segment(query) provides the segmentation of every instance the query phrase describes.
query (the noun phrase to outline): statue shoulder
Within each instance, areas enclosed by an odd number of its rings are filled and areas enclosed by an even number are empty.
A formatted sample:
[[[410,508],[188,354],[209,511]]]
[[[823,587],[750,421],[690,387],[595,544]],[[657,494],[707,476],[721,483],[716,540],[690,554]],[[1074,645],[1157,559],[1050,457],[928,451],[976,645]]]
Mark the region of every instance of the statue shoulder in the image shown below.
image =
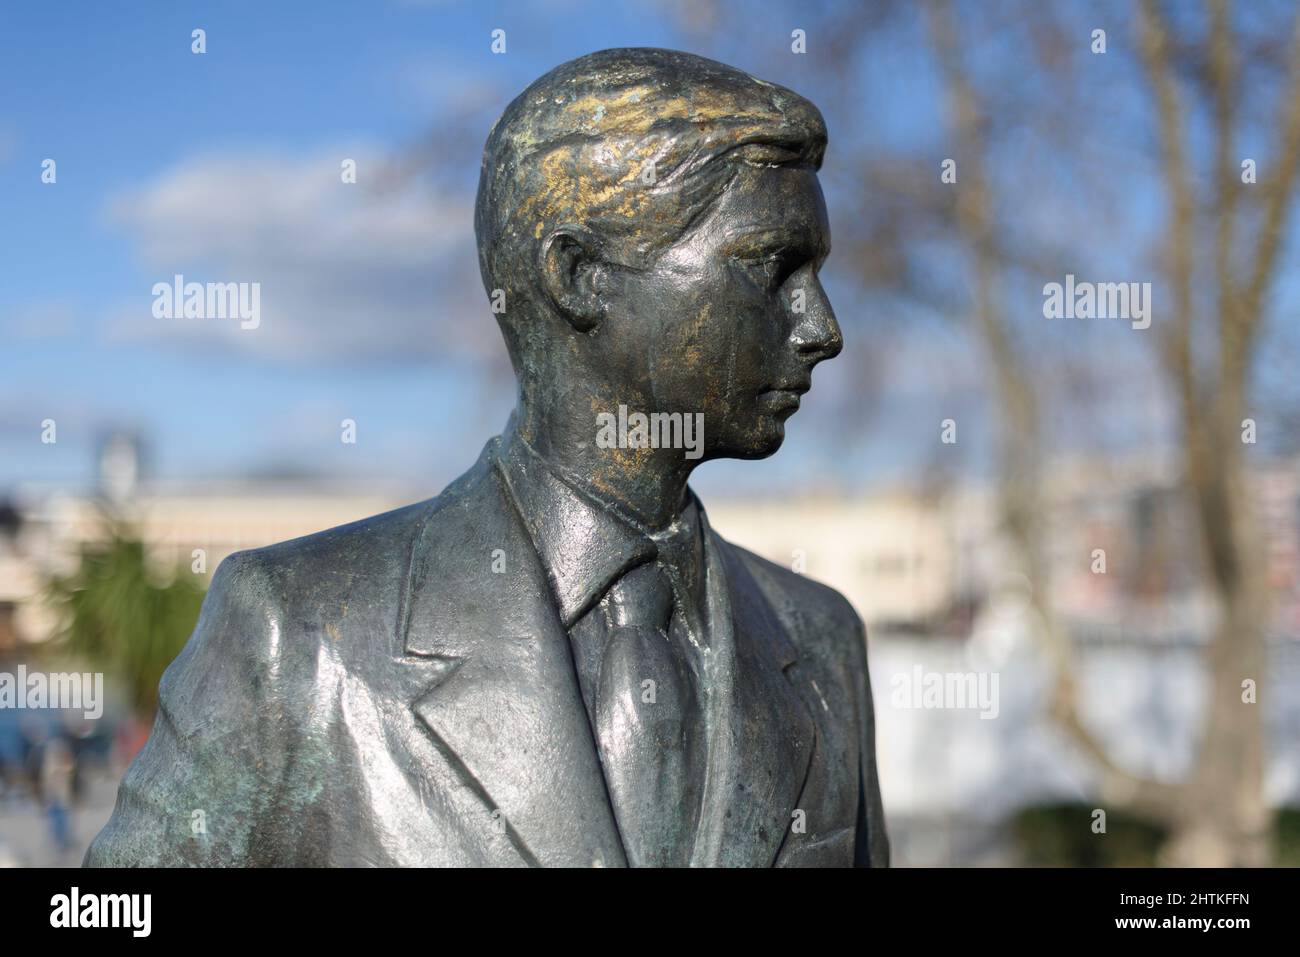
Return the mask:
[[[484,493],[492,488],[486,450],[478,463],[435,497],[360,520],[268,546],[233,553],[225,559],[214,576],[211,591],[242,603],[255,603],[308,613],[324,604],[352,597],[382,602],[396,598],[389,594],[404,579],[419,537],[437,533],[446,526],[471,525],[487,506]]]
[[[731,544],[738,553],[801,649],[816,650],[830,654],[835,657],[847,656],[851,661],[865,663],[865,628],[860,616],[845,596],[830,586]]]
[[[392,563],[405,561],[411,539],[427,516],[438,509],[439,497],[297,538],[254,549],[235,552],[224,560],[214,576],[212,589],[221,585],[238,593],[290,600],[304,589],[328,585],[339,577],[362,571],[385,572]]]

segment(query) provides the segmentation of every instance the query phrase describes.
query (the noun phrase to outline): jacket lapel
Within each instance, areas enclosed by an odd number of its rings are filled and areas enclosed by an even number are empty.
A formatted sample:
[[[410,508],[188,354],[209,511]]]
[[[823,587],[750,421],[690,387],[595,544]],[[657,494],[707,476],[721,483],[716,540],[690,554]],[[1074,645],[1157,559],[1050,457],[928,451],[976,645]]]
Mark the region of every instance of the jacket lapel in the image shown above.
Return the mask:
[[[788,679],[786,669],[796,661],[796,652],[778,618],[734,547],[714,534],[705,519],[704,525],[709,581],[712,647],[720,653],[714,692],[722,695],[711,751],[704,810],[693,863],[704,865],[771,867],[791,826],[793,813],[807,777],[814,748],[815,727],[803,701]]]
[[[479,463],[462,484],[444,494],[414,540],[405,604],[397,626],[404,656],[428,664],[430,677],[411,705],[443,755],[485,805],[485,826],[499,829],[528,864],[555,866],[622,866],[626,863],[576,678],[567,637],[553,607],[546,575],[494,467],[495,443],[490,443]]]
[[[440,497],[414,538],[396,635],[399,652],[421,675],[410,706],[443,756],[484,805],[484,827],[498,828],[526,864],[556,866],[627,866],[575,672],[568,637],[554,605],[551,583],[497,470],[495,439],[472,471]],[[808,774],[815,743],[815,725],[787,673],[797,655],[779,619],[736,549],[713,533],[701,509],[707,568],[711,645],[716,655],[709,679],[715,700],[703,807],[692,865],[770,866],[779,854]]]

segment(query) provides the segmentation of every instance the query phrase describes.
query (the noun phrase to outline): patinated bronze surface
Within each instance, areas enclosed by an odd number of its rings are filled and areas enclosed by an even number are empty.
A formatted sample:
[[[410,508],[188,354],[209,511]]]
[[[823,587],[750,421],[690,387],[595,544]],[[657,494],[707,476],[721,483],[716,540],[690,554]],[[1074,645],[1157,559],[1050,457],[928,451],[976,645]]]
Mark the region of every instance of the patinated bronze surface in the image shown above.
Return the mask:
[[[490,440],[476,465],[435,499],[308,537],[230,556],[217,571],[193,637],[164,678],[156,727],[122,784],[114,816],[87,853],[87,865],[885,865],[889,859],[876,774],[873,717],[862,622],[839,593],[721,540],[686,483],[694,466],[717,457],[759,458],[775,453],[817,363],[840,352],[842,336],[817,275],[831,242],[818,173],[827,137],[818,109],[796,94],[715,62],[663,49],[606,50],[562,65],[523,91],[492,128],[484,153],[476,217],[482,275],[519,380],[518,405],[501,437]]]

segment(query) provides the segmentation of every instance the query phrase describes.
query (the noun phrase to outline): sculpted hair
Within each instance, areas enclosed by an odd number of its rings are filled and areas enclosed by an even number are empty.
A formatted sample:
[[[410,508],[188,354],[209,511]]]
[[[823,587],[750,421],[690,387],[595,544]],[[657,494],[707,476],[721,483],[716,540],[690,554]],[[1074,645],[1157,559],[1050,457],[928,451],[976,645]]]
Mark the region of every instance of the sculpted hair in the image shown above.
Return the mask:
[[[826,144],[825,124],[816,106],[793,92],[711,60],[674,51],[645,48],[600,51],[563,64],[534,82],[507,107],[489,133],[482,160],[475,215],[481,274],[488,293],[504,289],[507,309],[498,317],[517,368],[515,320],[534,299],[541,245],[552,231],[563,224],[583,226],[599,237],[605,257],[633,267],[678,239],[711,205],[741,165],[820,167]]]

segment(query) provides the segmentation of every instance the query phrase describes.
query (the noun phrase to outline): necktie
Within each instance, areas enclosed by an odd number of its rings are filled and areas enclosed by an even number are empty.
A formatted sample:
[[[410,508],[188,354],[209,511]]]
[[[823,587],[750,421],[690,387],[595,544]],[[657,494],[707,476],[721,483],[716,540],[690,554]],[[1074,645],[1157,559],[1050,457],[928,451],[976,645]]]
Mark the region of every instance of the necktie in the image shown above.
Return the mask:
[[[694,732],[686,712],[687,669],[680,650],[671,643],[668,630],[673,611],[672,588],[663,570],[653,561],[628,571],[611,589],[605,604],[609,627],[598,675],[595,722],[599,749],[616,817],[631,866],[684,866],[692,844],[689,832],[695,817],[680,806],[689,789],[687,735]]]

